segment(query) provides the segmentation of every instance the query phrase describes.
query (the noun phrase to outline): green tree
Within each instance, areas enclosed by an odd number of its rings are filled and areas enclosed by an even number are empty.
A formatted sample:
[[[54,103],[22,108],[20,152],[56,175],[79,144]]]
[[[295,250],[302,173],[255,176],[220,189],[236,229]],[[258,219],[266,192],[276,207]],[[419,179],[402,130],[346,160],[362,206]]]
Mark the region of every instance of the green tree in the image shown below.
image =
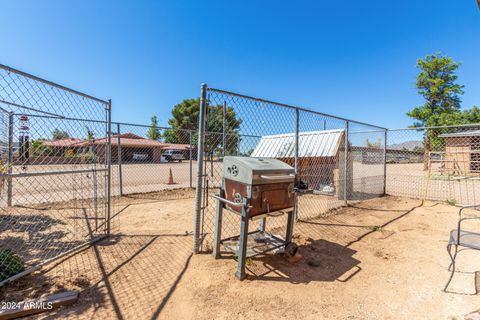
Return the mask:
[[[468,123],[476,118],[479,112],[477,108],[464,111],[460,111],[461,103],[461,97],[464,86],[457,83],[458,77],[456,73],[461,64],[454,61],[450,58],[437,53],[428,55],[423,59],[417,60],[417,66],[420,70],[416,80],[416,86],[419,94],[426,100],[422,106],[417,106],[406,114],[416,120],[411,127],[434,126],[439,126]],[[428,160],[430,150],[434,151],[443,147],[443,139],[439,137],[441,130],[435,129],[426,129],[424,137],[424,169],[428,170]]]
[[[196,130],[198,126],[200,103],[200,99],[186,99],[173,107],[172,112],[172,116],[168,122],[172,129],[165,132],[164,135],[165,142],[174,143],[189,143],[187,130]],[[208,106],[206,121],[205,153],[213,154],[221,154],[223,141],[223,132],[224,106],[220,105]],[[242,120],[237,118],[235,111],[232,107],[227,106],[225,116],[226,130],[226,145],[225,150],[226,154],[236,154],[240,140],[238,133]],[[192,140],[192,144],[197,145],[197,135],[193,133]]]
[[[33,156],[39,156],[48,154],[52,151],[44,144],[43,139],[37,139],[39,140],[35,140],[31,141],[30,148],[30,152],[32,155]]]
[[[435,116],[435,122],[439,125],[458,125],[469,124],[480,123],[480,107],[475,106],[470,109],[465,110],[452,113],[446,113]]]
[[[86,140],[89,141],[93,141],[95,139],[94,134],[94,133],[87,125],[86,127],[87,133]]]
[[[422,59],[417,60],[417,68],[421,69],[417,77],[416,84],[418,92],[425,99],[425,103],[421,106],[416,107],[406,114],[418,121],[414,123],[414,127],[425,126],[433,126],[442,125],[439,121],[439,116],[447,114],[454,114],[460,112],[460,105],[461,101],[460,97],[463,93],[463,86],[456,82],[458,77],[455,72],[461,64],[453,61],[451,58],[443,56],[439,54],[431,54]]]
[[[65,139],[70,137],[69,134],[65,131],[59,130],[57,127],[52,133],[52,140],[58,140]]]
[[[151,124],[149,129],[146,134],[148,138],[154,140],[158,140],[161,138],[161,134],[159,129],[158,126],[158,120],[156,116],[155,115],[151,117]]]
[[[182,143],[178,141],[180,139],[175,135],[174,131],[176,131],[171,129],[166,129],[163,134],[162,137],[164,142],[167,143],[175,144],[176,143]],[[185,143],[184,141],[183,143]]]

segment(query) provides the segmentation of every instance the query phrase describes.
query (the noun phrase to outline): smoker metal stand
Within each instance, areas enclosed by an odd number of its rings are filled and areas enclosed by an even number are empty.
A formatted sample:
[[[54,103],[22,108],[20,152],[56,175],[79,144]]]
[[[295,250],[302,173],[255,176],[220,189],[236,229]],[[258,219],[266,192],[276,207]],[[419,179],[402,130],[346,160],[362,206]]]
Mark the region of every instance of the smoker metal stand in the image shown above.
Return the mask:
[[[253,219],[250,215],[251,208],[249,203],[249,199],[243,198],[241,203],[232,202],[224,198],[225,197],[224,190],[220,188],[220,194],[211,196],[216,199],[216,221],[214,233],[214,238],[213,255],[216,259],[220,258],[220,245],[226,241],[239,238],[239,244],[238,249],[235,253],[237,254],[238,262],[236,276],[240,281],[246,278],[245,267],[247,258],[283,247],[287,248],[291,243],[293,232],[293,225],[295,218],[296,204],[292,210],[285,212],[288,216],[286,236],[284,240],[269,233],[265,232],[266,220],[267,215],[259,216],[261,220],[259,229],[255,231],[249,232],[249,222]],[[227,208],[225,204],[242,208],[241,218],[240,235],[224,239],[221,239],[223,212],[224,209],[238,215],[238,213]],[[254,252],[250,251],[247,255],[248,236],[263,236],[270,244],[266,250]],[[296,246],[294,246],[292,251],[296,251]],[[254,219],[258,217],[252,217]]]

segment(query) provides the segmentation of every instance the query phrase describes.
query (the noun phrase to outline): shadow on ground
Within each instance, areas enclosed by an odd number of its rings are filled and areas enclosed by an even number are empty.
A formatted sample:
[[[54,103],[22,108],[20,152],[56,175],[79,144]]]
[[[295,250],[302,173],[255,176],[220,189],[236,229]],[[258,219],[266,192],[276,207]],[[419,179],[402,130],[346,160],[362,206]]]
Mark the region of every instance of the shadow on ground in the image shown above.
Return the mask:
[[[160,316],[165,306],[188,268],[191,257],[192,235],[159,234],[157,235],[118,235],[99,241],[94,245],[66,258],[47,266],[40,275],[26,277],[18,282],[28,284],[38,292],[45,294],[68,290],[80,290],[80,300],[74,305],[39,317],[49,319],[66,318],[91,319],[154,319]],[[248,262],[248,277],[253,280],[272,281],[285,281],[293,283],[308,283],[314,281],[348,281],[361,271],[360,261],[355,258],[356,250],[352,246],[367,236],[378,232],[379,234],[392,223],[407,215],[419,205],[418,201],[399,201],[386,208],[383,199],[364,202],[341,209],[334,215],[296,223],[294,239],[300,246],[299,251],[304,257],[299,263],[289,263],[284,257],[271,255],[259,256]],[[284,230],[280,228],[275,231],[283,235]],[[4,297],[9,298],[7,293]]]
[[[78,290],[80,294],[79,301],[72,306],[39,316],[48,319],[68,318],[89,319],[152,319],[157,318],[176,287],[187,267],[191,258],[191,249],[192,237],[187,235],[157,235],[153,236],[135,235],[124,236],[120,234],[98,242],[94,245],[71,256],[48,266],[40,274],[36,274],[23,278],[16,283],[16,290],[10,294],[6,292],[3,297],[8,300],[21,289],[36,291],[29,297],[34,297],[44,294],[50,294],[67,290]],[[23,291],[22,296],[28,295]]]
[[[293,283],[307,283],[313,281],[333,281],[337,280],[346,281],[356,273],[360,271],[359,260],[352,258],[356,251],[333,242],[322,240],[316,240],[310,239],[305,244],[300,246],[298,251],[303,257],[303,261],[295,264],[290,263],[284,257],[268,255],[253,260],[247,268],[254,280],[287,281]]]
[[[421,201],[411,200],[396,200],[392,197],[394,205],[389,208],[385,207],[383,200],[368,201],[342,208],[332,215],[304,221],[300,220],[295,224],[294,240],[299,246],[299,252],[304,258],[298,263],[289,263],[285,257],[278,255],[272,255],[260,256],[248,261],[248,277],[253,280],[287,281],[294,283],[307,283],[313,281],[347,281],[361,271],[360,262],[354,258],[356,251],[351,247],[366,237],[375,233],[381,238],[388,237],[392,234],[387,231],[389,225],[406,216],[421,205]],[[284,229],[276,228],[275,233],[284,234]]]

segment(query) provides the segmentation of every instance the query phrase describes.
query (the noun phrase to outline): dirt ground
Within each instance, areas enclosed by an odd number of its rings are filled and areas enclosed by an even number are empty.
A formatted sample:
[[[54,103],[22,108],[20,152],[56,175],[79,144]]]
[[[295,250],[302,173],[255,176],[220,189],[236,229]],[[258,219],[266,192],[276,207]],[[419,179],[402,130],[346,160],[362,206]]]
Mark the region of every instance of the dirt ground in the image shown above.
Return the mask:
[[[446,293],[442,291],[449,274],[447,270],[449,259],[446,249],[449,231],[456,223],[458,209],[444,204],[428,203],[421,207],[421,201],[390,196],[360,202],[349,207],[334,210],[330,216],[296,223],[294,232],[303,260],[290,264],[284,257],[277,255],[259,256],[248,262],[247,279],[241,283],[233,276],[237,265],[231,255],[225,254],[223,259],[215,260],[209,255],[191,255],[192,240],[193,198],[157,201],[139,198],[132,204],[125,202],[126,208],[118,211],[116,235],[76,254],[47,266],[40,272],[12,284],[1,292],[0,300],[9,301],[35,297],[72,288],[80,291],[80,300],[72,306],[37,317],[42,319],[64,317],[83,319],[291,319],[457,319],[480,308],[480,297],[475,294],[475,272],[480,269],[477,251],[461,251],[457,260],[458,270],[449,289],[454,293]]]
[[[438,168],[433,168],[432,177],[428,181],[428,192],[425,192],[427,172],[423,171],[423,163],[413,163],[395,164],[389,163],[386,167],[387,172],[386,190],[388,194],[405,197],[420,198],[426,197],[431,200],[452,200],[459,204],[474,204],[480,202],[480,179],[476,178],[463,179],[462,177],[447,177],[438,175]],[[17,178],[13,179],[13,204],[24,205],[76,199],[87,199],[92,198],[94,187],[99,197],[104,197],[106,193],[105,178],[105,172],[98,172],[96,178],[90,173],[81,173],[65,175],[55,175]],[[186,188],[194,185],[196,174],[196,161],[193,160],[191,170],[189,160],[181,163],[150,163],[122,164],[122,194],[131,194],[155,192],[171,189]],[[364,193],[383,194],[383,179],[384,169],[382,164],[363,164],[358,161],[353,161],[353,176],[354,191],[359,191]],[[14,167],[15,173],[88,169],[90,165],[33,165],[24,170],[19,167]],[[116,196],[120,194],[120,178],[118,165],[113,164],[112,169],[112,194]],[[218,185],[221,170],[221,162],[214,162],[208,170],[215,173],[210,185]],[[171,169],[175,184],[171,185],[167,184]],[[0,197],[0,206],[5,205],[6,197]]]

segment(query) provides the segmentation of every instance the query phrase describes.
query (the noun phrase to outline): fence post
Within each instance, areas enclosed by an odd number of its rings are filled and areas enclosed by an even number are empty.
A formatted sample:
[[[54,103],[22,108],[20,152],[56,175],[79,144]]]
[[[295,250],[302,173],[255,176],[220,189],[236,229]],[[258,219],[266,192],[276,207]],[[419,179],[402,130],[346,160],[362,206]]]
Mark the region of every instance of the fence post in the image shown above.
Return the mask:
[[[222,130],[222,135],[223,133],[222,140],[222,146],[223,156],[227,155],[226,154],[226,145],[227,141],[226,134],[226,118],[227,106],[226,101],[224,101],[223,107],[223,111]]]
[[[345,144],[344,149],[345,147],[344,154],[344,174],[343,189],[344,201],[345,205],[348,205],[348,164],[349,142],[349,123],[347,120],[345,123]]]
[[[388,129],[385,129],[384,134],[384,152],[383,167],[384,165],[383,172],[384,179],[383,184],[383,196],[387,195],[386,194],[387,175],[387,145]]]
[[[122,167],[122,153],[121,142],[120,133],[121,135],[120,128],[120,123],[117,123],[117,157],[119,176],[119,188],[120,196],[123,196],[123,186]]]
[[[8,172],[7,181],[7,206],[12,206],[13,189],[11,173],[12,173],[13,159],[13,143],[14,121],[14,116],[13,112],[10,112],[9,114],[8,141],[8,153],[7,174]]]
[[[192,153],[192,131],[189,131],[189,166],[190,174],[189,176],[190,188],[193,188],[193,170]],[[198,156],[197,157],[198,159]]]
[[[195,206],[194,240],[193,249],[194,254],[199,252],[200,238],[201,203],[202,199],[202,179],[204,151],[205,131],[205,125],[207,97],[207,85],[203,83],[201,86],[200,107],[199,114],[198,137],[197,156],[197,178],[196,183]]]
[[[296,185],[299,180],[298,175],[298,168],[299,146],[299,110],[295,109],[295,138],[294,147],[295,145],[294,152],[294,170],[295,178],[294,182]],[[294,214],[288,214],[288,223],[286,241],[289,242],[291,241],[293,233],[293,221],[299,217],[298,208],[298,197],[299,196],[295,195],[294,202]]]
[[[294,158],[294,163],[295,177],[297,180],[298,172],[298,164],[299,144],[299,110],[297,109],[295,109],[295,146],[294,153],[295,151]]]
[[[107,174],[107,208],[106,235],[109,237],[111,229],[110,221],[111,215],[110,217],[111,211],[111,122],[112,100],[110,99],[108,100],[107,115],[107,126],[108,144],[106,150]]]

